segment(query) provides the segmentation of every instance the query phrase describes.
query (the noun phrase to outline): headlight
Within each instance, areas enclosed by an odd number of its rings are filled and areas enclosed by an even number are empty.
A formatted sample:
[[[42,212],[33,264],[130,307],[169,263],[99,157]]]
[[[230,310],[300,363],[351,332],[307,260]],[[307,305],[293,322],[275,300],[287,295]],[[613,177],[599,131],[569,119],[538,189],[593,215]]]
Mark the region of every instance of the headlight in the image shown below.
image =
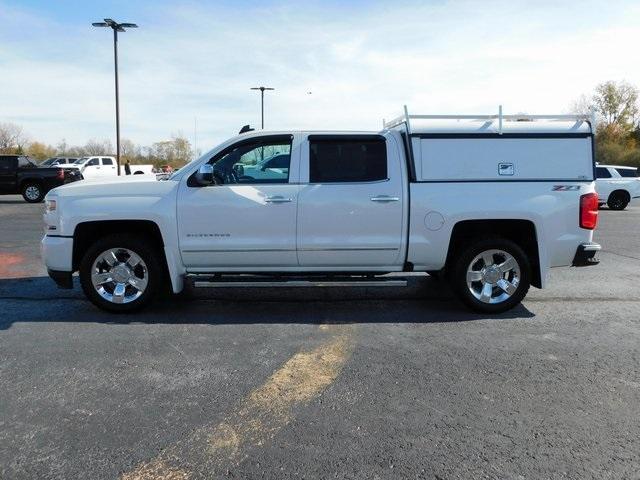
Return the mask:
[[[52,212],[56,211],[57,207],[57,203],[56,200],[46,200],[45,203],[45,211],[48,212]]]

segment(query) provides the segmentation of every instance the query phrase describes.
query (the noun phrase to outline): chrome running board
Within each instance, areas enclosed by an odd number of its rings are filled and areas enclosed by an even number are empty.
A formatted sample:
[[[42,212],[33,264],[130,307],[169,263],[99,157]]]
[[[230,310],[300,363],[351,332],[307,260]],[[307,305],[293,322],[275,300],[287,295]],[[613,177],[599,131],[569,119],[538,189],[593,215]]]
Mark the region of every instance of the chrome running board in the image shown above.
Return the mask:
[[[355,277],[352,279],[341,277],[335,279],[329,278],[304,279],[284,277],[280,279],[269,277],[262,279],[251,276],[230,276],[231,278],[224,280],[217,276],[202,274],[190,274],[186,276],[192,281],[194,288],[236,288],[287,287],[295,288],[304,287],[405,287],[407,284],[407,280],[403,278],[381,278],[377,279],[373,278],[359,279],[363,277]]]

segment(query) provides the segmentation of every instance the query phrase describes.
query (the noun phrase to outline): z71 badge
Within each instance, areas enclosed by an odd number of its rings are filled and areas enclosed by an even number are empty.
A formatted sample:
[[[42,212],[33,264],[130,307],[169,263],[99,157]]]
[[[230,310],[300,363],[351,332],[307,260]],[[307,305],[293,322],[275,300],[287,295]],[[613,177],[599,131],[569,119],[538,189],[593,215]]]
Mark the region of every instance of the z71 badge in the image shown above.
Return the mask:
[[[576,191],[580,189],[580,186],[576,185],[554,185],[552,189],[552,191]]]

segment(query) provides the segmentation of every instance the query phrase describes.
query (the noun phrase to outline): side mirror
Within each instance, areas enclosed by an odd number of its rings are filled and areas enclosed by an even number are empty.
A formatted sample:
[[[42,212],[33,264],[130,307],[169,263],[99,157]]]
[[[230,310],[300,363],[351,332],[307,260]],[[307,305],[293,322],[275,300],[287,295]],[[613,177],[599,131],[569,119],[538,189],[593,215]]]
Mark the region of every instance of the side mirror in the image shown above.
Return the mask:
[[[204,186],[212,185],[214,183],[213,172],[213,165],[206,163],[199,167],[199,169],[196,174],[196,180],[199,185]]]

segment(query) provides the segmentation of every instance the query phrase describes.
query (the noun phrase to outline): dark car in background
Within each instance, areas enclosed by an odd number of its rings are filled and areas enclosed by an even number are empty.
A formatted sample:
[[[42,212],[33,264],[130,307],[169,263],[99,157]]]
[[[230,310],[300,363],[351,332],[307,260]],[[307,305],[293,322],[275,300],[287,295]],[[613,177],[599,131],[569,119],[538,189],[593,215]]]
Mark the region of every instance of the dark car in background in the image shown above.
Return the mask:
[[[21,194],[26,201],[30,203],[41,202],[48,191],[61,185],[82,179],[81,173],[75,169],[70,170],[54,167],[40,167],[29,157],[22,155],[14,155],[0,154],[0,195],[13,194]]]

